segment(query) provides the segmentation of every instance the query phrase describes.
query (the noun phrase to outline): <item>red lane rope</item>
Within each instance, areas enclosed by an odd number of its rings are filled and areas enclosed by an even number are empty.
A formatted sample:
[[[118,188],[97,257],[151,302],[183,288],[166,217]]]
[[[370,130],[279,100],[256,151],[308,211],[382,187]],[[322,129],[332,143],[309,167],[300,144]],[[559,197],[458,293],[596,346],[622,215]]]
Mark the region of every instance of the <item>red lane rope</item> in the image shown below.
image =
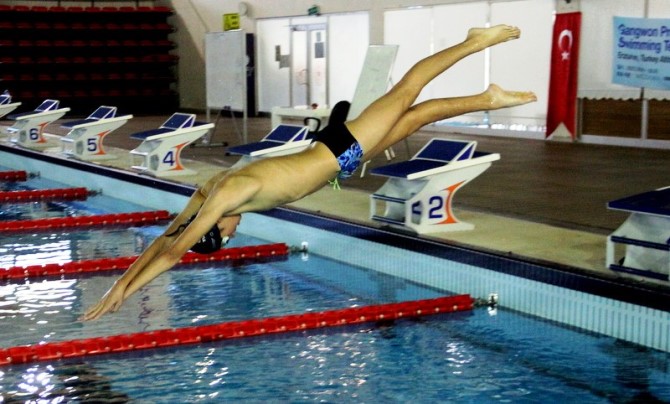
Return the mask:
[[[473,299],[468,295],[459,295],[439,298],[398,303],[375,305],[294,315],[228,322],[210,325],[160,330],[119,335],[13,347],[0,349],[0,365],[18,364],[88,356],[110,353],[117,353],[230,339],[299,331],[380,321],[385,321],[469,310],[473,309]]]
[[[0,173],[0,181],[26,181],[28,176],[28,175],[26,171],[3,171],[1,172]]]
[[[83,200],[88,197],[89,191],[85,188],[60,188],[56,189],[30,190],[0,191],[0,202],[10,202],[14,203],[19,202],[29,202],[39,200],[51,200],[55,199],[66,200]]]
[[[29,230],[42,230],[58,228],[114,226],[123,225],[146,225],[164,221],[171,219],[172,215],[167,211],[162,211],[136,212],[130,213],[110,214],[56,218],[49,218],[29,220],[7,221],[0,221],[0,232],[6,231]]]
[[[24,266],[17,266],[6,268],[0,268],[0,280],[19,279],[75,274],[92,273],[110,271],[119,271],[128,269],[139,256],[130,256],[126,257],[110,258],[75,261],[66,263]],[[222,249],[212,254],[204,255],[191,252],[185,254],[179,262],[179,265],[213,262],[249,260],[264,259],[287,256],[289,252],[289,247],[282,243]]]

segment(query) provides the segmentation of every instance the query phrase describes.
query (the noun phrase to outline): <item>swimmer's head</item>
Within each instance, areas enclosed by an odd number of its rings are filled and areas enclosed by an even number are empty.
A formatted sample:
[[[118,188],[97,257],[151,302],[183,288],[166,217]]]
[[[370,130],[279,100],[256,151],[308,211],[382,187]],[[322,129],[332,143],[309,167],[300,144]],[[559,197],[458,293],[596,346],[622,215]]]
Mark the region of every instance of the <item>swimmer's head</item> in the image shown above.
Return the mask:
[[[215,224],[202,236],[200,240],[193,245],[190,249],[191,251],[202,254],[211,254],[219,250],[229,242],[230,238],[234,236],[237,226],[241,219],[241,215],[236,215],[222,218]],[[174,235],[186,228],[196,217],[198,213],[196,213],[185,223],[181,225],[174,231],[165,235],[169,237]]]
[[[237,226],[241,219],[240,215],[223,217],[206,233],[202,236],[200,240],[191,247],[191,251],[202,254],[211,254],[219,250],[229,242],[230,238],[234,236]],[[194,216],[189,222],[194,219]]]
[[[229,240],[228,236],[222,238],[219,228],[216,223],[209,231],[202,236],[200,240],[193,245],[190,250],[197,253],[204,254],[210,254],[215,252],[221,249],[221,247],[227,244]]]

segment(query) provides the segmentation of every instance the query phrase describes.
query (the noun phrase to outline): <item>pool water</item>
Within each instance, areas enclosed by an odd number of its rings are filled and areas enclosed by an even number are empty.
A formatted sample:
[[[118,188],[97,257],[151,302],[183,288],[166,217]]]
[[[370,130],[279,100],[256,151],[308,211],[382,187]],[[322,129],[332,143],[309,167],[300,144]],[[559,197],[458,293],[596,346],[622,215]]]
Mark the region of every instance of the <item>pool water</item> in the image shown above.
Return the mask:
[[[266,402],[553,402],[567,399],[582,403],[629,402],[670,402],[670,361],[669,354],[505,309],[481,307],[473,311],[386,323],[349,326],[125,354],[0,367],[0,402],[68,402],[76,400],[98,402]],[[430,298],[452,293],[312,254],[297,254],[279,261],[241,266],[211,264],[183,267],[165,273],[128,300],[119,312],[93,322],[81,323],[76,319],[108,289],[119,274],[10,281],[0,284],[0,347],[75,339],[341,308],[361,305]],[[1,267],[136,254],[162,230],[157,226],[133,228],[10,234],[0,233]],[[147,209],[103,197],[82,202],[60,202],[57,207],[42,203],[33,208],[37,216],[51,209],[64,215]],[[262,244],[267,241],[240,234],[230,246]]]

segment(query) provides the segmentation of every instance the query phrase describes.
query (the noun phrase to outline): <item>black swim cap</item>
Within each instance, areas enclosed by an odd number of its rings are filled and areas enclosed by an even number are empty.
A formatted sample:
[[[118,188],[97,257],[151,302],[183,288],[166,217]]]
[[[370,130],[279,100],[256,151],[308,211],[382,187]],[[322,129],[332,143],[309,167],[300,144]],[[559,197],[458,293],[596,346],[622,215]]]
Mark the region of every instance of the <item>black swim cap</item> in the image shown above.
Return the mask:
[[[190,249],[192,251],[201,254],[210,254],[219,250],[228,243],[230,237],[221,237],[220,231],[216,222],[209,231],[202,236],[200,240],[193,245]],[[196,212],[185,224],[179,226],[177,230],[165,236],[171,236],[175,234],[180,230],[185,228],[196,218],[197,214]]]
[[[202,254],[210,254],[220,250],[222,246],[228,242],[228,237],[225,238],[225,242],[221,236],[220,231],[217,224],[213,224],[215,225],[206,233],[202,236],[200,240],[191,247],[191,251]]]

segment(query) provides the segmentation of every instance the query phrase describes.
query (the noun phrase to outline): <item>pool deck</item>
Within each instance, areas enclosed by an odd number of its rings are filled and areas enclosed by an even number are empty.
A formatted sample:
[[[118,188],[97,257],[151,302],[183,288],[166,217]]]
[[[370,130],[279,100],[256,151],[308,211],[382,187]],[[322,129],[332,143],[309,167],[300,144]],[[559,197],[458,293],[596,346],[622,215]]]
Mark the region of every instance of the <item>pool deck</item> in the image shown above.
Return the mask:
[[[608,201],[669,185],[667,169],[670,164],[670,150],[647,149],[591,145],[489,136],[476,136],[424,130],[411,137],[409,143],[396,146],[397,161],[414,154],[431,137],[478,140],[478,150],[501,153],[502,158],[454,197],[454,213],[461,220],[475,225],[475,230],[431,234],[429,238],[523,259],[536,261],[608,278],[621,278],[619,274],[605,268],[606,236],[619,226],[628,215],[605,208]],[[385,179],[367,175],[342,183],[341,191],[327,187],[290,206],[375,227],[382,225],[369,219],[369,194],[382,185]],[[191,176],[174,177],[168,180],[194,185],[202,184],[216,171],[234,164],[238,157],[226,155],[224,147],[201,147],[188,147],[182,154],[184,164],[199,173]],[[105,139],[106,151],[117,158],[99,164],[131,171],[132,160],[128,151],[138,146],[140,141],[128,138],[130,134],[158,127],[167,117],[137,117]],[[232,128],[241,123],[222,118],[214,132],[213,142],[225,141],[233,145],[243,143]],[[49,143],[41,152],[53,155],[61,155],[60,137],[68,132],[58,126],[58,122],[47,127]],[[260,140],[270,129],[270,118],[250,118],[248,142]],[[371,167],[386,164],[383,155],[372,161]],[[0,135],[1,144],[9,144],[7,135]],[[652,282],[654,286],[666,286],[667,282]],[[9,122],[4,121],[0,127],[1,134]],[[629,282],[649,282],[637,279]]]

